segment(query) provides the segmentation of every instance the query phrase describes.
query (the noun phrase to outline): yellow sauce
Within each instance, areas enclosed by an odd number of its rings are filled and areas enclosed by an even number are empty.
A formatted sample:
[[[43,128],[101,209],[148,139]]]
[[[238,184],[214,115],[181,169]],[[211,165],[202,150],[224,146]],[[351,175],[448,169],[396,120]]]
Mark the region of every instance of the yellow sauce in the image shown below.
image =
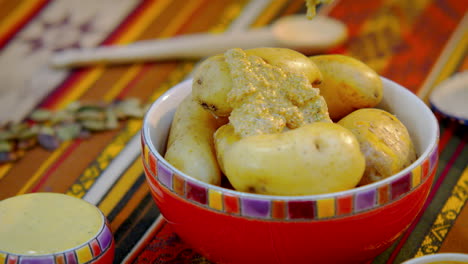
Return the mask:
[[[233,108],[229,120],[237,134],[242,137],[283,132],[285,128],[292,129],[300,127],[305,124],[320,121],[330,122],[327,105],[324,99],[319,93],[319,89],[313,87],[303,73],[293,72],[268,64],[258,56],[248,55],[241,49],[231,49],[224,54],[229,67],[233,85],[227,97],[228,102]]]
[[[14,254],[33,255],[40,255],[63,251],[76,247],[88,241],[97,234],[104,222],[104,218],[98,209],[92,205],[82,200],[62,194],[52,193],[34,193],[14,197],[0,201],[0,251]]]

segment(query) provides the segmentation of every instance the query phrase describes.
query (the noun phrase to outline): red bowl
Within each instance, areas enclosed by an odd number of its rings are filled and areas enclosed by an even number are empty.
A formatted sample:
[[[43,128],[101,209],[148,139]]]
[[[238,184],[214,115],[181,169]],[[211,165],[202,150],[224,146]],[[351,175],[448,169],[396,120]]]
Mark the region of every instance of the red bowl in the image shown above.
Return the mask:
[[[156,204],[167,221],[184,241],[208,259],[221,263],[361,263],[378,255],[391,245],[408,227],[421,209],[429,193],[438,162],[438,153],[437,149],[439,134],[438,122],[431,111],[419,98],[403,87],[382,77],[384,85],[384,98],[379,107],[396,115],[408,128],[419,156],[414,163],[400,172],[382,181],[345,191],[320,195],[298,196],[276,196],[243,193],[201,182],[177,170],[163,158],[167,137],[173,114],[177,106],[191,91],[191,79],[180,83],[161,96],[151,107],[145,117],[142,132],[142,157],[147,181]]]

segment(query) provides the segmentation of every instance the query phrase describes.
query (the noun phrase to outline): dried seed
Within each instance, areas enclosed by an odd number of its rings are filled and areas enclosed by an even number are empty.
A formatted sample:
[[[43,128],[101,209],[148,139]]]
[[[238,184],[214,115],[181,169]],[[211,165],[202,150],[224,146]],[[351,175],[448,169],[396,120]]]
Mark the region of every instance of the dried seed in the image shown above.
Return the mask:
[[[108,106],[102,103],[97,103],[99,104],[82,104],[76,111],[76,112],[89,111],[89,110],[94,111],[104,111],[106,108]]]
[[[21,140],[23,139],[27,139],[33,137],[34,137],[38,134],[39,130],[39,126],[38,125],[34,125],[22,131],[22,132],[17,135],[17,138]]]
[[[39,129],[38,133],[39,135],[43,134],[50,135],[54,135],[55,133],[55,132],[52,127],[48,126],[41,126]]]
[[[105,120],[106,116],[106,115],[103,111],[99,110],[93,110],[89,109],[91,110],[85,110],[81,111],[76,114],[76,118],[79,120]]]
[[[81,139],[85,139],[90,137],[91,136],[91,132],[90,131],[86,129],[82,129],[78,135],[77,138]]]
[[[12,151],[14,147],[12,142],[6,141],[0,141],[0,152],[8,152]]]
[[[49,120],[52,118],[53,112],[49,110],[42,108],[36,109],[38,110],[33,111],[29,117],[32,120],[38,122],[44,122]]]
[[[64,109],[70,112],[75,112],[79,110],[82,105],[80,102],[76,101],[74,101],[67,105],[68,106]]]
[[[65,141],[70,140],[77,138],[81,131],[81,125],[77,123],[67,123],[56,127],[56,132],[57,136],[61,141]]]
[[[85,120],[81,122],[81,123],[83,127],[91,131],[101,131],[106,130],[106,123],[105,121],[93,120]]]
[[[23,150],[31,149],[33,147],[37,145],[37,139],[34,137],[30,138],[23,139],[18,141],[17,146],[18,149]]]
[[[144,111],[141,106],[140,104],[140,100],[136,98],[129,98],[118,103],[116,107],[117,111],[118,111],[122,112],[125,116],[126,117],[130,117],[139,118],[143,117],[144,113]]]
[[[15,137],[14,133],[10,132],[12,131],[6,130],[0,130],[0,140],[10,140],[14,138]]]
[[[75,119],[75,114],[72,112],[64,110],[56,112],[52,115],[52,116],[50,120],[52,124],[55,124],[63,122],[73,122]]]
[[[107,109],[106,112],[106,128],[109,129],[116,129],[118,126],[118,120],[116,114],[111,110],[113,109]]]
[[[20,133],[28,129],[28,125],[25,123],[17,123],[13,124],[10,124],[8,128],[10,132],[12,132],[16,138]]]
[[[41,146],[48,150],[52,150],[51,151],[56,149],[60,146],[60,142],[57,136],[56,136],[52,134],[41,134],[41,132],[38,136],[38,141]]]
[[[19,159],[20,157],[20,155],[14,152],[0,152],[0,164],[5,163],[13,162]]]

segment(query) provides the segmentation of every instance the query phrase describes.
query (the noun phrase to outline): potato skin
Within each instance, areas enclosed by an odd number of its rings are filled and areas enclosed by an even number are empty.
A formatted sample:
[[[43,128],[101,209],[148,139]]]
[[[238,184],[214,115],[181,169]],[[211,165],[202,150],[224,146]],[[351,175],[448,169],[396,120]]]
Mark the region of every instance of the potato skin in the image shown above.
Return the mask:
[[[227,119],[218,119],[210,113],[202,108],[199,104],[192,100],[190,95],[182,101],[176,110],[170,130],[165,158],[171,165],[190,176],[210,184],[219,185],[221,182],[221,172],[216,160],[213,139],[213,134],[219,126],[227,122]]]
[[[309,57],[317,66],[320,70],[324,79],[321,84],[316,85],[320,90],[321,95],[324,97],[327,103],[330,116],[332,120],[337,121],[348,114],[357,109],[364,108],[370,108],[375,106],[381,101],[383,94],[383,84],[378,74],[368,66],[362,62],[349,56],[339,55],[319,55]]]
[[[227,96],[232,87],[232,79],[230,73],[229,67],[223,54],[212,56],[203,61],[194,71],[192,89],[194,100],[217,116],[228,116],[232,110],[232,106],[228,104]],[[322,81],[322,76],[316,65],[304,55],[298,52],[289,49],[281,48],[257,48],[244,51],[249,55],[253,55],[258,56],[270,64],[281,68],[300,72],[304,73],[311,83],[318,83]]]
[[[417,157],[413,144],[407,129],[395,116],[381,109],[369,108],[357,110],[340,120],[338,124],[350,130],[356,137],[360,144],[360,148],[366,159],[366,168],[363,176],[360,182],[360,186],[378,181],[397,173],[415,161]]]
[[[193,99],[197,102],[204,108],[210,111],[217,116],[228,116],[232,110],[232,108],[227,101],[228,94],[232,87],[232,81],[228,65],[225,61],[224,55],[217,55],[208,58],[201,63],[195,71],[192,86],[192,93]]]
[[[351,132],[336,124],[316,122],[287,132],[246,137],[241,139],[235,137],[231,128],[222,127],[222,132],[215,133],[216,149],[226,176],[234,188],[239,191],[262,194],[281,195],[307,195],[329,193],[353,188],[357,185],[364,171],[365,164],[364,157],[360,151],[358,142]]]

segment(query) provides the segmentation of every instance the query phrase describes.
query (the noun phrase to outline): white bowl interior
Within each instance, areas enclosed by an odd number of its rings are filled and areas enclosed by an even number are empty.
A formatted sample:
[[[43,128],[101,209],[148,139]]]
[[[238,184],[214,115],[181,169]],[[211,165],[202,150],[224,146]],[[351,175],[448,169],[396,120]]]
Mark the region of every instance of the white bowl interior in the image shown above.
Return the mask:
[[[434,264],[439,263],[444,264],[442,263],[451,264],[459,264],[468,263],[468,254],[458,253],[438,253],[436,254],[426,255],[424,256],[411,259],[404,262],[401,264]]]
[[[432,112],[422,100],[405,88],[394,82],[382,77],[384,88],[383,101],[376,107],[386,110],[395,115],[398,119],[404,123],[408,130],[414,143],[419,157],[417,161],[402,171],[388,178],[378,182],[360,187],[360,189],[385,182],[396,178],[409,172],[423,160],[427,158],[438,142],[439,132],[438,122]],[[177,106],[183,99],[191,93],[191,86],[192,80],[190,79],[177,85],[169,90],[154,103],[145,116],[143,128],[143,135],[148,142],[150,150],[160,159],[164,156],[165,148],[167,139],[173,116]],[[335,194],[343,194],[352,190],[333,193]],[[178,171],[166,162],[167,165],[176,171]],[[327,195],[315,195],[314,197],[323,196]],[[182,173],[178,173],[181,175],[188,176]]]

